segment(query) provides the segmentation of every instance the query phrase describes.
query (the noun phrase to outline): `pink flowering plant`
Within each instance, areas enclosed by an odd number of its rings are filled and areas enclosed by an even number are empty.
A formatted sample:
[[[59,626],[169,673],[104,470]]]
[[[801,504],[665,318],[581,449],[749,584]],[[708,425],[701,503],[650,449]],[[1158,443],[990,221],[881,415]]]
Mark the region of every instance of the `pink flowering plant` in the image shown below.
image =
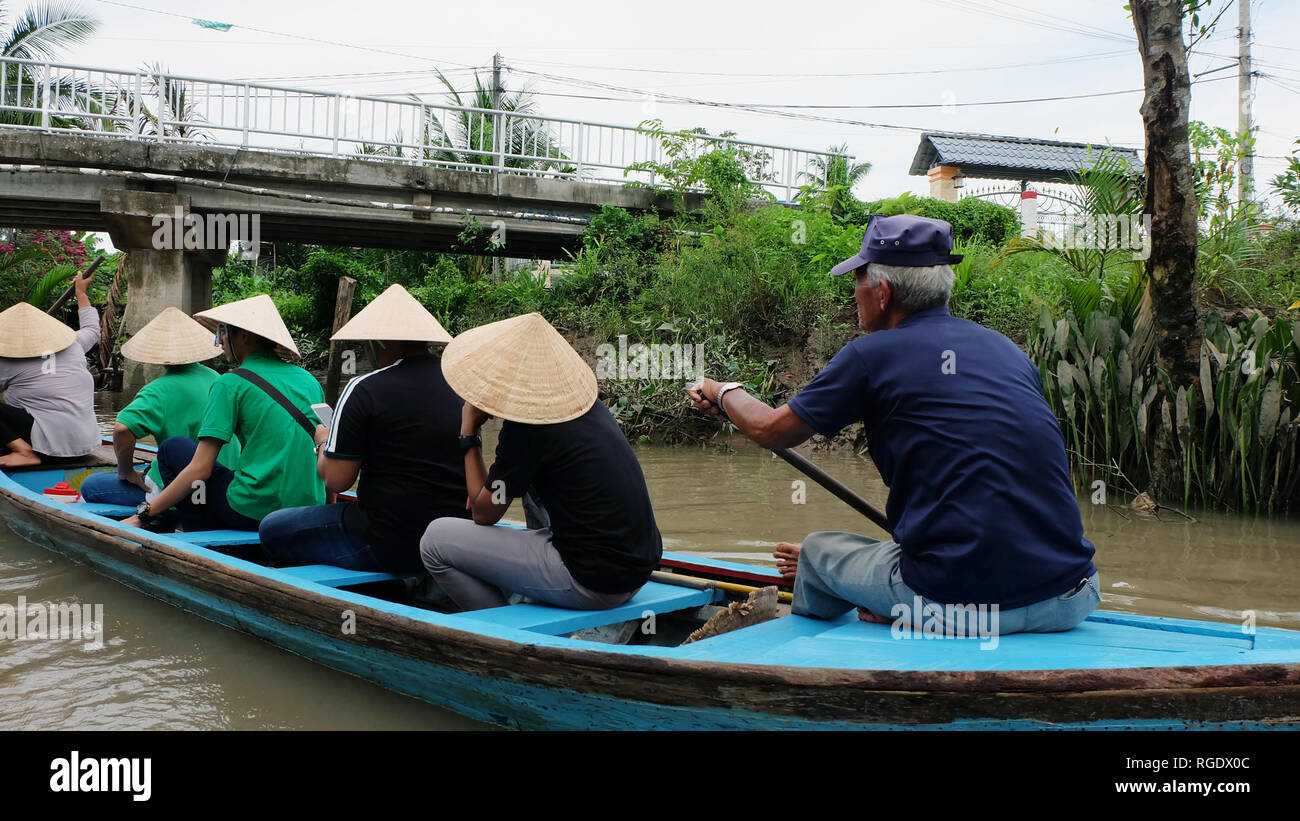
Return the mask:
[[[0,243],[0,310],[22,300],[44,309],[52,304],[78,270],[88,264],[96,237],[64,230],[31,230],[12,232]]]

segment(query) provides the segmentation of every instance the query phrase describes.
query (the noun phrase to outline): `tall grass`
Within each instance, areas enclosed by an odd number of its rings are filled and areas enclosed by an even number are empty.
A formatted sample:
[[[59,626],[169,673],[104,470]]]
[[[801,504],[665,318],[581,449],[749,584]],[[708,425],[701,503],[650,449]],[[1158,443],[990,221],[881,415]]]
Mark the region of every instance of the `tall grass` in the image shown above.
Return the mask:
[[[1161,429],[1173,432],[1181,458],[1184,490],[1182,504],[1245,511],[1300,509],[1300,471],[1293,470],[1300,419],[1300,326],[1282,318],[1271,321],[1262,316],[1227,326],[1215,311],[1207,315],[1198,388],[1177,387],[1159,367],[1135,368],[1129,338],[1118,316],[1106,310],[1093,310],[1080,326],[1072,311],[1054,323],[1045,308],[1031,337],[1030,350],[1041,371],[1046,396],[1063,425],[1063,431],[1075,461],[1077,479],[1112,481],[1121,475],[1140,487],[1149,480],[1156,433]]]

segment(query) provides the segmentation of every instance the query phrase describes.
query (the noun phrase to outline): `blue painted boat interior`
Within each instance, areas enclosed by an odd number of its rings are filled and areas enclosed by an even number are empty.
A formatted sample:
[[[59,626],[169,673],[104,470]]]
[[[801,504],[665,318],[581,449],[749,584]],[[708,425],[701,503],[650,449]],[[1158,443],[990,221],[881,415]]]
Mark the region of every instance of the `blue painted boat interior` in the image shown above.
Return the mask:
[[[691,609],[721,601],[721,592],[650,582],[626,605],[606,611],[579,611],[526,603],[475,612],[448,614],[368,596],[349,587],[403,578],[392,574],[347,570],[321,565],[272,569],[213,549],[257,543],[256,532],[220,531],[158,535],[122,526],[123,539],[139,534],[245,571],[336,598],[342,606],[363,605],[420,621],[527,644],[713,662],[851,669],[900,670],[1056,670],[1300,662],[1300,632],[1263,627],[1248,634],[1238,625],[1097,611],[1081,627],[1059,634],[1019,634],[999,637],[994,648],[987,639],[896,636],[889,625],[861,623],[853,612],[829,621],[790,615],[680,647],[597,643],[568,636],[575,631]],[[93,469],[49,469],[0,474],[0,487],[18,495],[42,499],[41,490],[63,480],[77,487]],[[58,506],[93,520],[109,524],[134,512],[121,506],[75,503]],[[724,568],[731,566],[780,579],[775,570],[682,554],[665,553],[665,558]]]

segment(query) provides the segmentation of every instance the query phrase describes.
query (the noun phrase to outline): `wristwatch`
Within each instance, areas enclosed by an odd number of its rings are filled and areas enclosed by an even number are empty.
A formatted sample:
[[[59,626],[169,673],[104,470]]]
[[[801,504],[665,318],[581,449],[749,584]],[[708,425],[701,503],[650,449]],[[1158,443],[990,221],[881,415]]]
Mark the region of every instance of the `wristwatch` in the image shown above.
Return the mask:
[[[729,419],[730,417],[726,413],[723,403],[723,398],[727,392],[735,389],[744,387],[742,383],[736,382],[729,382],[722,385],[718,392],[716,399],[714,403],[721,413]]]
[[[144,525],[152,524],[154,517],[149,514],[150,505],[150,501],[144,501],[137,506],[135,513]]]
[[[466,453],[473,449],[482,447],[482,439],[479,434],[465,435],[459,435],[459,446],[462,453]]]

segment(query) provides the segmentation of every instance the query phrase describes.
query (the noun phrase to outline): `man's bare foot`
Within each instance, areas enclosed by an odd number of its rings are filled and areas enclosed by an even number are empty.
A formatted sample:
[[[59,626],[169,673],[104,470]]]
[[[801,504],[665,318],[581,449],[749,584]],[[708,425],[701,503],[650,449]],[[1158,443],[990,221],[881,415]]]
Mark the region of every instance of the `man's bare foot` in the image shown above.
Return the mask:
[[[21,438],[16,438],[6,444],[8,452],[0,457],[0,467],[22,467],[42,464],[42,459],[27,441]]]
[[[41,458],[34,451],[30,451],[24,452],[12,452],[6,455],[0,456],[0,467],[11,468],[37,465],[41,464]]]
[[[788,583],[792,583],[796,575],[798,560],[802,545],[785,542],[780,542],[772,555],[777,561],[777,569]]]
[[[891,624],[893,620],[879,615],[863,607],[857,607],[859,619],[865,622],[881,624]]]

